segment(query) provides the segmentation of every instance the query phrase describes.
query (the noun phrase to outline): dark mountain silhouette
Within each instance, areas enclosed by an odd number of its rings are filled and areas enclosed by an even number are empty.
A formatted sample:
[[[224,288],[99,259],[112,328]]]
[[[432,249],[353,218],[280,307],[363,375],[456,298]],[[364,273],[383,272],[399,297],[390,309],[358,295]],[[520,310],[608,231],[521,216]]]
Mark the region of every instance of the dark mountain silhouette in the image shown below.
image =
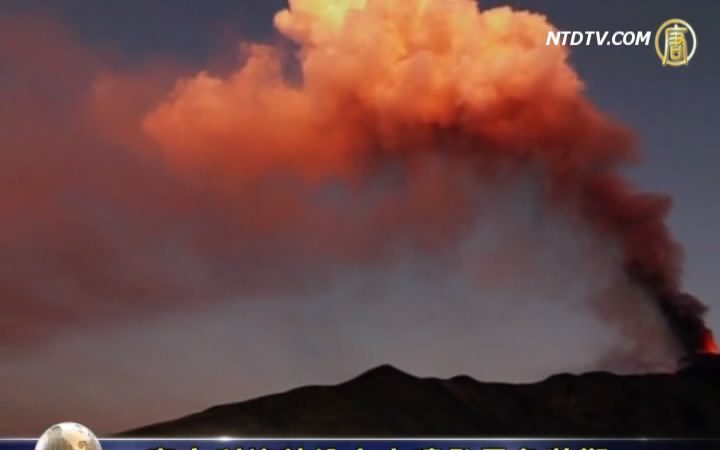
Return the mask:
[[[419,378],[386,365],[375,368],[349,381],[333,386],[308,386],[243,402],[216,406],[189,416],[124,432],[122,436],[215,436],[219,435],[321,437],[346,436],[569,436],[720,437],[720,357],[707,356],[699,359],[676,374],[655,374],[624,376],[603,372],[596,372],[579,375],[560,374],[537,383],[527,384],[483,383],[466,376],[459,376],[448,379]]]

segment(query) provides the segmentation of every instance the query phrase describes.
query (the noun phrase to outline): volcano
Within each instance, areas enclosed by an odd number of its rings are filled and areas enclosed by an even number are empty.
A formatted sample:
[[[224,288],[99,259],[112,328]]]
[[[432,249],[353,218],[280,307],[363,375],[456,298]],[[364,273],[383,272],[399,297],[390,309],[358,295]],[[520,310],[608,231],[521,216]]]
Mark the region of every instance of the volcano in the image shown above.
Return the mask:
[[[540,382],[528,384],[484,383],[464,375],[448,379],[420,378],[386,365],[375,368],[349,381],[333,386],[308,386],[243,402],[221,405],[177,419],[133,429],[119,435],[136,437],[171,436],[245,436],[310,437],[367,436],[380,437],[447,436],[517,436],[720,437],[720,356],[710,353],[699,354],[675,374],[617,375],[605,372],[595,372],[578,375],[564,374],[554,375]]]

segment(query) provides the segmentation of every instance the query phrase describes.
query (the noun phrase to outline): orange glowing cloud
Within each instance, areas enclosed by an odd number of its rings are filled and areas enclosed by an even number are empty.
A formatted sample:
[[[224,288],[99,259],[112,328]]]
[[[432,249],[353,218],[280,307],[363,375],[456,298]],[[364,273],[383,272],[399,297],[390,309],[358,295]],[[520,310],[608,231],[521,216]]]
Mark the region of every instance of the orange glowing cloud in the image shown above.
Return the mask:
[[[479,13],[473,1],[456,0],[445,2],[316,2],[290,1],[290,8],[276,14],[275,23],[280,32],[299,43],[302,81],[294,84],[283,77],[283,56],[269,47],[248,46],[246,63],[228,77],[218,78],[204,72],[179,82],[172,96],[146,117],[144,127],[173,160],[220,166],[238,176],[264,176],[264,170],[278,166],[313,175],[346,170],[367,162],[376,153],[420,152],[424,146],[433,145],[448,131],[488,144],[472,148],[489,156],[500,146],[504,157],[543,159],[560,170],[616,161],[630,152],[628,135],[600,115],[582,96],[582,84],[567,62],[567,52],[561,47],[545,47],[544,39],[551,27],[543,16],[500,8]],[[600,138],[607,144],[597,149]]]
[[[51,324],[56,313],[76,317],[79,310],[109,317],[134,308],[159,309],[169,304],[196,304],[212,299],[290,291],[294,298],[327,285],[337,269],[382,265],[404,246],[434,262],[448,256],[477,225],[477,197],[482,188],[529,178],[544,207],[621,250],[608,256],[624,270],[617,283],[641,288],[645,295],[628,296],[628,302],[649,301],[664,315],[677,343],[690,353],[704,346],[703,304],[680,292],[680,251],[663,221],[671,205],[666,197],[638,192],[622,178],[619,167],[636,156],[633,134],[598,110],[586,97],[564,47],[544,45],[550,25],[543,16],[502,7],[481,12],[474,1],[294,0],[274,17],[277,31],[296,45],[296,55],[278,46],[243,43],[243,57],[236,69],[222,76],[206,71],[177,78],[175,69],[162,66],[128,73],[109,69],[94,52],[43,31],[0,26],[0,55],[12,60],[19,88],[9,94],[0,89],[0,99],[14,108],[0,112],[12,132],[0,136],[0,186],[12,194],[0,206],[0,239],[15,263],[0,272],[0,282],[12,295],[3,301],[14,325],[4,329],[13,340],[46,328],[24,325],[36,319]],[[604,313],[616,320],[632,331],[636,318]],[[68,55],[48,60],[50,74],[36,55]]]
[[[702,319],[703,304],[679,292],[680,251],[663,222],[670,206],[666,197],[637,193],[617,172],[619,165],[634,158],[633,136],[600,112],[583,95],[583,85],[568,62],[565,48],[544,45],[551,26],[543,16],[501,8],[479,11],[472,0],[424,1],[347,1],[291,0],[288,8],[275,15],[276,29],[297,44],[300,80],[294,81],[283,75],[284,57],[275,49],[249,45],[246,62],[226,78],[203,73],[178,82],[172,96],[145,117],[144,128],[171,160],[187,169],[214,173],[233,189],[242,191],[244,183],[267,178],[269,173],[280,171],[315,180],[358,173],[371,174],[388,161],[404,162],[407,171],[412,172],[412,160],[424,154],[456,155],[481,178],[499,167],[530,166],[543,172],[550,205],[586,220],[598,232],[615,238],[623,249],[622,262],[628,276],[644,288],[665,315],[680,344],[689,352],[702,348],[705,328]]]

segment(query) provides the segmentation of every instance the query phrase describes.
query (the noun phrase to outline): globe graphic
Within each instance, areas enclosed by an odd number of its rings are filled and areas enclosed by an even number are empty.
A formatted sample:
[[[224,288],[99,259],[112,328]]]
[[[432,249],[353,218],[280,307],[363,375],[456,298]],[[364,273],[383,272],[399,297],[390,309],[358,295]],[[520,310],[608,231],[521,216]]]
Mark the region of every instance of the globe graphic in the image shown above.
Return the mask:
[[[102,450],[99,442],[95,435],[87,428],[81,424],[70,422],[66,422],[54,425],[47,429],[42,435],[35,446],[35,450]]]

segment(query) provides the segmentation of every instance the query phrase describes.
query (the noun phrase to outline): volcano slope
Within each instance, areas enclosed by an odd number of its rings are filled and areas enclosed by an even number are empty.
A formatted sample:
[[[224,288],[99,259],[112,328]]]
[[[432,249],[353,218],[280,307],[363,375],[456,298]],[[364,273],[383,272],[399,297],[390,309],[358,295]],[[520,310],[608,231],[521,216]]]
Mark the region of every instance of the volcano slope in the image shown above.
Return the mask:
[[[690,365],[675,374],[617,375],[605,372],[593,372],[580,375],[559,374],[533,384],[483,383],[464,375],[448,379],[418,378],[387,365],[375,368],[349,381],[333,386],[308,386],[243,402],[217,406],[178,419],[146,426],[124,432],[121,436],[229,436],[316,437],[355,436],[359,437],[478,436],[720,437],[720,358],[712,357]]]

